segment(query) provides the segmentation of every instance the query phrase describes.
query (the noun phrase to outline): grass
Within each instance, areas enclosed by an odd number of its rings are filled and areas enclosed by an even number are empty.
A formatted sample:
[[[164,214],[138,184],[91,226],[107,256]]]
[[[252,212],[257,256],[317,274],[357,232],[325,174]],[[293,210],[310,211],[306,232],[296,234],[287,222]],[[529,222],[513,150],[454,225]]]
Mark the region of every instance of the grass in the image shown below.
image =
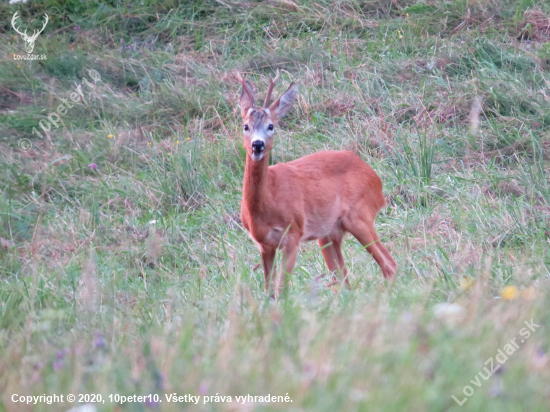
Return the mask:
[[[20,5],[1,4],[0,131],[0,410],[67,411],[76,403],[23,405],[12,402],[12,395],[100,394],[105,402],[95,403],[97,411],[190,410],[272,411],[461,410],[509,411],[547,409],[549,376],[550,162],[549,6],[543,1],[495,0],[423,2],[397,0],[236,2],[232,0],[148,1],[137,3],[44,0]],[[302,245],[288,295],[274,303],[264,292],[260,256],[241,225],[239,217],[244,158],[240,132],[237,71],[246,74],[261,96],[276,69],[282,70],[278,93],[295,80],[301,91],[294,109],[276,133],[271,162],[284,162],[325,149],[353,149],[381,175],[389,205],[376,220],[377,231],[400,265],[396,282],[387,284],[372,259],[352,237],[345,241],[344,254],[353,290],[332,290],[316,278],[327,271],[316,243]],[[24,45],[8,23],[19,9],[23,28],[38,25],[45,11],[51,20],[37,40],[34,53],[47,55],[46,61],[14,61],[11,54],[24,54]],[[476,375],[522,330],[531,319],[539,326],[492,377],[476,386]],[[39,126],[84,80],[82,101],[67,110],[58,126],[45,133]],[[291,403],[239,403],[235,396],[289,396]],[[159,395],[162,402],[113,402],[108,395]],[[166,402],[165,394],[202,396],[198,405]],[[204,396],[232,396],[230,401],[205,403]],[[460,407],[452,397],[463,400],[467,385],[474,391]],[[30,150],[22,150],[21,139],[30,141]],[[94,82],[89,70],[95,69],[101,78]]]

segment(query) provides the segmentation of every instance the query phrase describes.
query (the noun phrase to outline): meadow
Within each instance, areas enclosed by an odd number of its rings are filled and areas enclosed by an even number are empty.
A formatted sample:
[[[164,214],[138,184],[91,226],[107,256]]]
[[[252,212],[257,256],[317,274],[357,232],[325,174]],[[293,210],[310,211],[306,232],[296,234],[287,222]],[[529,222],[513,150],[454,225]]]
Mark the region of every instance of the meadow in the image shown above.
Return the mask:
[[[87,411],[519,411],[548,411],[550,405],[550,3],[532,0],[269,0],[110,1],[40,0],[0,6],[0,411],[65,411],[88,404]],[[388,206],[379,214],[374,227],[400,267],[395,282],[385,281],[376,263],[355,239],[347,236],[343,249],[352,289],[332,285],[317,243],[302,245],[287,294],[275,301],[265,291],[260,255],[239,221],[244,162],[237,73],[247,76],[261,100],[277,68],[282,74],[273,95],[278,96],[294,80],[299,86],[299,99],[277,129],[271,163],[285,162],[323,150],[351,150],[369,163],[382,179]],[[12,15],[19,10],[21,28],[40,29],[46,12],[50,18],[32,53],[48,57],[39,61],[14,60],[25,51],[24,42],[11,26]],[[23,404],[21,396],[64,395],[64,402]]]

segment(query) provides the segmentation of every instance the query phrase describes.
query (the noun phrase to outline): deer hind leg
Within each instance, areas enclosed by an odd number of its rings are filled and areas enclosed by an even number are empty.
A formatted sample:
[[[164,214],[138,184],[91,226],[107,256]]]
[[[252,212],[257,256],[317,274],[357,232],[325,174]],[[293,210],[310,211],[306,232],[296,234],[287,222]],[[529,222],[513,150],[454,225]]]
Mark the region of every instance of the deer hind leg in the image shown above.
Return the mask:
[[[380,240],[374,229],[373,221],[356,221],[354,225],[345,226],[346,228],[367,250],[373,257],[381,269],[384,277],[390,280],[394,278],[397,270],[397,265],[392,256],[380,241]]]
[[[348,288],[350,287],[349,281],[347,277],[347,270],[344,265],[344,261],[341,247],[343,235],[338,236],[328,236],[318,240],[319,245],[322,249],[321,250],[327,266],[333,277],[334,282],[338,280],[337,275],[342,278]]]

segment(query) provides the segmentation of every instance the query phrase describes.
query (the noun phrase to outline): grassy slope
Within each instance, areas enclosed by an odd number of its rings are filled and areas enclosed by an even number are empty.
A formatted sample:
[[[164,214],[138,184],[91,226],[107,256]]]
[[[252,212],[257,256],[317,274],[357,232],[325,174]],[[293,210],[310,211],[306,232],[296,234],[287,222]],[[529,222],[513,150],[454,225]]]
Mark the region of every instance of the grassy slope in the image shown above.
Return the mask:
[[[10,401],[11,394],[94,393],[154,394],[289,395],[293,403],[241,407],[224,403],[186,407],[190,410],[277,410],[312,411],[423,410],[546,411],[549,401],[549,252],[550,60],[549,29],[529,1],[341,1],[317,0],[258,2],[217,1],[106,3],[47,0],[21,6],[22,20],[48,13],[52,19],[36,44],[35,53],[47,53],[46,62],[14,62],[9,55],[23,52],[23,45],[8,23],[18,6],[0,5],[0,137],[0,410],[22,410]],[[261,95],[277,67],[282,70],[279,92],[296,80],[301,92],[296,109],[278,129],[272,162],[283,162],[323,149],[353,149],[382,176],[389,206],[377,219],[377,231],[398,261],[400,274],[393,286],[384,282],[372,258],[352,239],[346,240],[344,253],[354,289],[334,292],[314,279],[326,271],[316,244],[303,245],[287,298],[273,303],[264,295],[260,256],[238,220],[244,160],[237,103],[239,88],[234,72],[246,73]],[[61,126],[40,140],[30,132],[86,77],[92,68],[102,77],[92,88],[84,87],[85,102],[68,110]],[[532,318],[541,326],[506,363],[503,371],[477,387],[469,381]],[[433,309],[439,302],[454,302],[465,309],[457,319]],[[139,411],[151,406],[137,404],[114,405],[108,401],[99,410]],[[514,300],[498,299],[506,284],[524,292]],[[476,392],[459,408],[450,395],[463,399],[462,388],[469,384]],[[70,405],[37,405],[32,410],[67,410]],[[21,138],[31,139],[32,148],[25,153],[17,147]],[[181,410],[182,406],[163,403],[160,410]],[[550,9],[540,1],[540,16],[549,15]]]

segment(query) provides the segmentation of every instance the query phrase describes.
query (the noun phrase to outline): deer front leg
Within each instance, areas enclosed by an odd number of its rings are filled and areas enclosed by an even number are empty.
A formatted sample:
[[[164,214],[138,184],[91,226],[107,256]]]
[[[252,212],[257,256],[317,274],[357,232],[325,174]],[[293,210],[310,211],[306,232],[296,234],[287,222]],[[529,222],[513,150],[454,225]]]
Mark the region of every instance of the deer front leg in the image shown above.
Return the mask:
[[[280,294],[282,288],[286,288],[289,279],[294,267],[297,257],[299,246],[299,241],[300,237],[295,238],[290,238],[285,246],[282,250],[282,268],[277,289],[277,293]]]
[[[264,272],[265,288],[266,292],[269,292],[272,287],[271,282],[272,276],[273,266],[276,250],[276,248],[272,247],[266,247],[262,246],[261,250],[261,254]]]

